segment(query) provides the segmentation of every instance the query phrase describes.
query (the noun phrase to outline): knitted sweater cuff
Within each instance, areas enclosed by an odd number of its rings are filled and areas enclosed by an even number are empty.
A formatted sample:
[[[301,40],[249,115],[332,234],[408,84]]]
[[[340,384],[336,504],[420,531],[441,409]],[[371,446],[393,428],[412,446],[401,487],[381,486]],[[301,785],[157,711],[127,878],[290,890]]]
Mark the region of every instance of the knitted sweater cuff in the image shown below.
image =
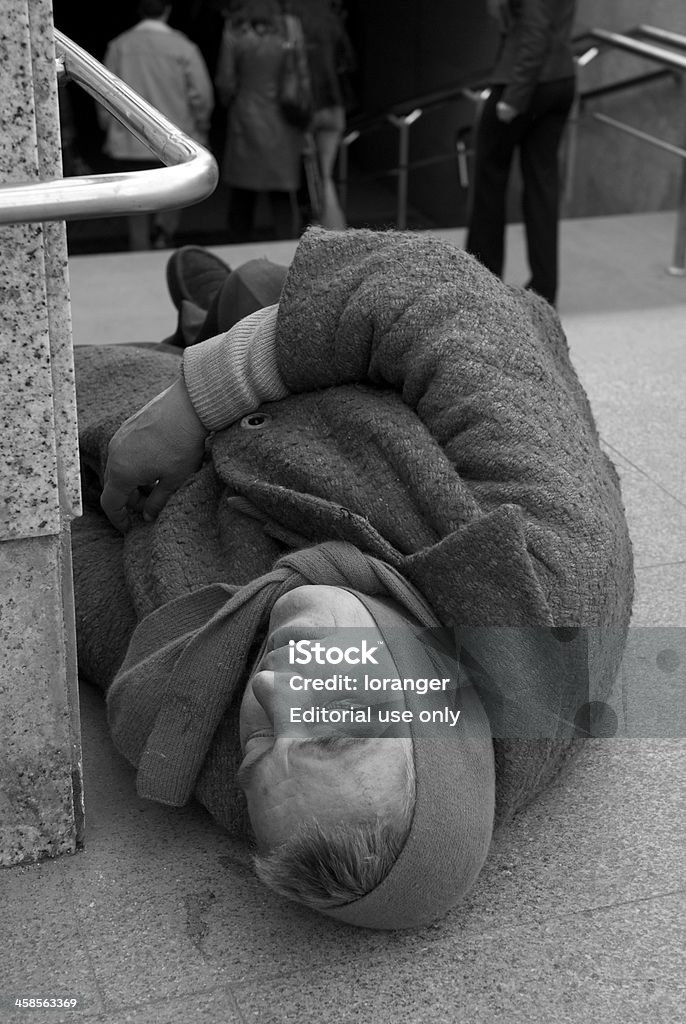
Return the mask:
[[[256,311],[235,324],[228,332],[184,349],[182,372],[188,393],[196,413],[208,431],[220,430],[266,402],[278,400],[289,394],[277,368],[275,348],[278,303]]]

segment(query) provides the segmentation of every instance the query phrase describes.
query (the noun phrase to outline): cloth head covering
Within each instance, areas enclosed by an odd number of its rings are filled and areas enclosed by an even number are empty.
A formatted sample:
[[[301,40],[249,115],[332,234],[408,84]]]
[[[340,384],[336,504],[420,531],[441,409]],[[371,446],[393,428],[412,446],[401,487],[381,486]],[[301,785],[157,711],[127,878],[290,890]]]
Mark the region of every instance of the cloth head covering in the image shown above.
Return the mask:
[[[416,783],[416,799],[411,826],[403,848],[388,874],[371,892],[347,904],[324,911],[326,915],[348,924],[377,929],[402,929],[426,925],[445,915],[466,893],[478,875],[489,851],[494,817],[495,776],[492,739],[486,714],[473,687],[459,684],[451,696],[452,711],[460,710],[459,728],[451,735],[418,735],[419,712],[427,706],[426,696],[407,689],[404,693],[406,707],[414,713],[410,727]],[[398,625],[381,602],[361,593],[356,594],[374,618],[401,677],[413,679],[437,676],[432,649],[406,631],[402,635],[402,650],[398,646],[398,630],[383,627]]]

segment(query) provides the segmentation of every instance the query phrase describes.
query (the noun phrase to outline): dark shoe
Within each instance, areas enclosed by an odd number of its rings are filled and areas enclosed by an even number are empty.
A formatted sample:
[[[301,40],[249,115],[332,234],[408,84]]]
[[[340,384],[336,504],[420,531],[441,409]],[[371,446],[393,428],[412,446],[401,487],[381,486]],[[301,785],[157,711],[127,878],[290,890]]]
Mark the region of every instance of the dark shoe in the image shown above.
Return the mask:
[[[231,272],[231,268],[222,260],[204,248],[198,246],[188,245],[177,249],[169,258],[166,270],[167,287],[174,306],[180,311],[184,301],[190,302],[204,311],[208,309],[213,298]]]

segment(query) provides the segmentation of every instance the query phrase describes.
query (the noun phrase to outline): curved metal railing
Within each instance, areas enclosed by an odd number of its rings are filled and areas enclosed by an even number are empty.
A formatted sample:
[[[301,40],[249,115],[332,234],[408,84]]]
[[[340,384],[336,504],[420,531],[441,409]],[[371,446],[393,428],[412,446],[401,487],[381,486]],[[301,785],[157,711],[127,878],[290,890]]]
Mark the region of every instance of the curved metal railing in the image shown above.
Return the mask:
[[[218,179],[217,163],[211,153],[186,135],[123,82],[59,30],[55,29],[56,60],[68,77],[86,91],[132,132],[166,166],[158,169],[111,174],[87,175],[36,182],[0,186],[0,224],[86,219],[134,214],[191,205],[209,196],[215,189]]]
[[[627,52],[654,62],[679,74],[683,81],[686,74],[686,55],[635,37],[643,36],[679,50],[686,50],[686,36],[646,25],[640,25],[626,33],[616,33],[601,29],[593,29],[587,34],[598,44]],[[594,112],[590,115],[600,123],[641,140],[680,159],[681,165],[680,179],[678,187],[678,201],[673,260],[667,269],[673,276],[686,276],[686,141],[680,146],[644,131],[600,112]]]

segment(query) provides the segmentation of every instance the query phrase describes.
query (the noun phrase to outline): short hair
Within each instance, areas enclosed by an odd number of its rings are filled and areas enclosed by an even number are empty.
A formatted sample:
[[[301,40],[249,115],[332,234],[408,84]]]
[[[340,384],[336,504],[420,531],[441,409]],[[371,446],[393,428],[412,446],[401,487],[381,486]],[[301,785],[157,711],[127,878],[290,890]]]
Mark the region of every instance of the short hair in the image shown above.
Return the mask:
[[[414,811],[416,783],[412,750],[410,745],[404,748],[403,786],[394,805],[387,808],[386,813],[369,820],[344,821],[325,826],[315,819],[304,822],[285,842],[267,853],[254,855],[254,864],[258,877],[270,888],[285,897],[315,910],[321,910],[347,904],[370,892],[383,881],[397,859],[407,839]]]
[[[139,16],[143,18],[160,18],[171,5],[171,0],[139,0],[138,8]]]

